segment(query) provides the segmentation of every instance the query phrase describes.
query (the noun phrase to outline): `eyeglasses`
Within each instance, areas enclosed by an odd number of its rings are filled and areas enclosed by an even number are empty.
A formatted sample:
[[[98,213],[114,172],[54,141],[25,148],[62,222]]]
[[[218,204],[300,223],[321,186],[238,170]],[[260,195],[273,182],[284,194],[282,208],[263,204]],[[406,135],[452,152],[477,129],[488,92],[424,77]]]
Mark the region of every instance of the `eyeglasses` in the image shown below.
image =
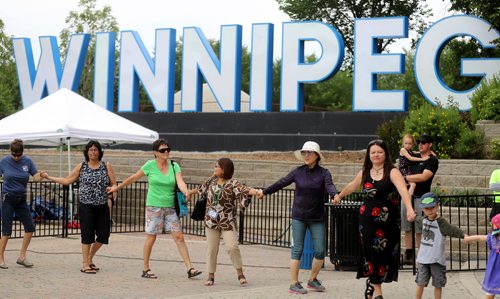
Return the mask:
[[[158,150],[159,153],[163,153],[167,152],[170,153],[171,149],[172,148],[162,148]]]
[[[300,151],[301,155],[303,156],[310,155],[316,152],[312,151]]]
[[[428,143],[427,141],[417,140],[417,144],[420,144],[424,145]]]
[[[11,155],[14,157],[20,157],[24,154],[21,152],[22,153],[17,153],[11,152]]]

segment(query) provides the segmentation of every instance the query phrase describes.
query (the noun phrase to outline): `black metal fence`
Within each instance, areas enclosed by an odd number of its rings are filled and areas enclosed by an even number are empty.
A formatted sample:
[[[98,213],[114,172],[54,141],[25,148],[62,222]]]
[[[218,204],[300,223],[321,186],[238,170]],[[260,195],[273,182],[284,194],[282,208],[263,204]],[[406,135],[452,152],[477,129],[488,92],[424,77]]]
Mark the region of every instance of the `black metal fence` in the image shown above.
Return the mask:
[[[259,244],[281,247],[288,247],[292,245],[291,230],[291,212],[294,190],[282,190],[259,200],[253,199],[251,206],[239,217],[240,243]],[[28,187],[28,199],[36,225],[35,237],[47,236],[64,237],[80,233],[77,209],[78,184],[69,187],[47,182],[29,182]],[[327,256],[339,269],[348,270],[355,268],[359,251],[357,218],[361,199],[359,194],[352,194],[339,206],[325,206]],[[489,215],[493,200],[493,195],[467,195],[465,196],[441,196],[441,216],[446,218],[449,222],[460,227],[469,235],[480,234],[487,234],[489,229]],[[144,232],[144,213],[147,188],[147,182],[137,182],[121,190],[112,210],[112,233]],[[447,247],[447,270],[476,270],[485,269],[488,252],[485,244],[478,243],[466,244],[461,240],[449,237]],[[187,216],[182,219],[184,233],[194,235],[205,236],[204,221],[194,221]],[[12,238],[22,238],[22,226],[19,221],[14,221]],[[196,186],[192,184],[188,184],[189,189]],[[190,213],[194,204],[188,206]],[[195,195],[193,202],[198,199]]]

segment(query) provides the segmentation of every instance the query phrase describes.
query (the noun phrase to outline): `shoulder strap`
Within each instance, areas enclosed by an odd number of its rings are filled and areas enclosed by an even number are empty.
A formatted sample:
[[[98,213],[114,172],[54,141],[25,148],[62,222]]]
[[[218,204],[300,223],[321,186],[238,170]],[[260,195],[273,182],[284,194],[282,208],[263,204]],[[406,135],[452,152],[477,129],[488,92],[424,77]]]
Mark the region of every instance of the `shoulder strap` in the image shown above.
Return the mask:
[[[171,162],[171,164],[174,174],[174,180],[176,183],[176,174],[175,170],[174,161],[173,160],[169,161]]]

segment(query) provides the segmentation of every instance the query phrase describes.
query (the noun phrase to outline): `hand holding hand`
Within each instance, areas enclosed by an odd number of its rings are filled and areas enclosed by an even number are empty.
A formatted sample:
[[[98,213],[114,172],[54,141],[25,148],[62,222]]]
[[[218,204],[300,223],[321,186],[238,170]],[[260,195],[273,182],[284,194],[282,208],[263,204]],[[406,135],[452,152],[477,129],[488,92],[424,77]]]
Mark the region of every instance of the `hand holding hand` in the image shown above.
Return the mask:
[[[337,205],[341,203],[341,199],[339,195],[337,193],[333,198],[333,200],[331,197],[331,202],[335,205]]]
[[[187,201],[191,202],[192,199],[191,198],[192,194],[194,193],[193,190],[189,190],[188,188],[188,190],[185,194]]]
[[[48,179],[49,176],[47,172],[43,171],[40,171],[40,177],[43,179]]]
[[[264,198],[263,190],[262,189],[258,189],[257,194],[257,199],[261,200],[262,199]]]
[[[409,222],[413,222],[415,220],[416,216],[416,214],[414,210],[412,209],[408,209],[407,212],[407,219]]]
[[[114,186],[108,186],[106,189],[106,191],[108,194],[117,192],[118,190],[118,186],[116,185],[112,185]]]

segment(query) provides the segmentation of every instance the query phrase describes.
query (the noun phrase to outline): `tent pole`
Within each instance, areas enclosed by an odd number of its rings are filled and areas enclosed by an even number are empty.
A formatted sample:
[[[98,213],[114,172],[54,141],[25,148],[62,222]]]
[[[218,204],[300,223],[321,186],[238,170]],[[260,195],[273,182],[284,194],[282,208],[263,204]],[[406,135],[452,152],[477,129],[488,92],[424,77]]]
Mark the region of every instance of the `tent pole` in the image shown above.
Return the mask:
[[[73,195],[72,184],[70,184],[69,187],[69,219],[71,222],[72,224],[73,220]],[[68,136],[67,140],[68,152],[68,166],[67,164],[68,170],[68,176],[71,172],[71,150],[70,139]]]
[[[60,160],[59,167],[59,177],[62,177],[62,162],[63,146],[64,144],[62,138],[60,140],[60,148],[59,146],[60,151],[60,155],[59,160]]]

